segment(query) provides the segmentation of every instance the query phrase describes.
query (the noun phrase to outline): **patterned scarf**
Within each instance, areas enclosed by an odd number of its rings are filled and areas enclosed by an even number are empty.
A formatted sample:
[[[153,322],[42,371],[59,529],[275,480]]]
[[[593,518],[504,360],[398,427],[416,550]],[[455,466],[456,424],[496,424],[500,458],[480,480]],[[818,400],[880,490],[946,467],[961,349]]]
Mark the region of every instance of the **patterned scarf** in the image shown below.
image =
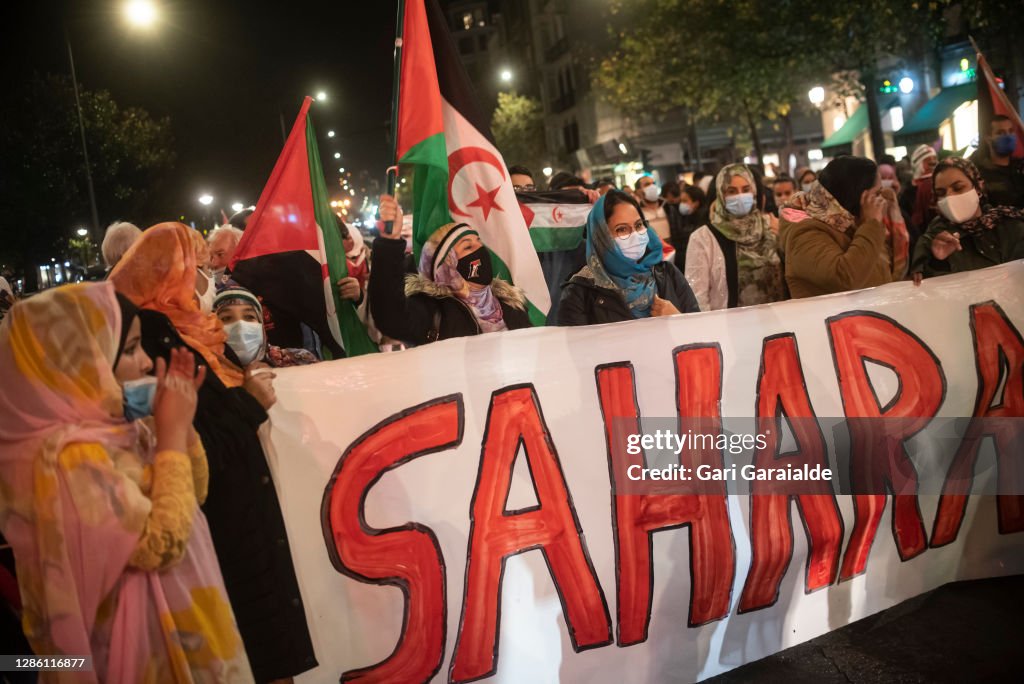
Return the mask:
[[[244,378],[243,372],[223,356],[226,337],[223,326],[215,314],[201,311],[195,295],[196,268],[203,263],[205,244],[198,232],[183,224],[167,222],[155,225],[146,230],[125,254],[111,272],[109,278],[117,290],[140,308],[155,310],[166,315],[186,344],[199,353],[222,382],[229,387],[242,386]]]
[[[586,248],[587,264],[598,286],[621,292],[634,318],[650,317],[650,312],[657,290],[652,268],[663,260],[663,244],[653,230],[647,228],[649,240],[647,251],[639,261],[629,259],[623,255],[616,245],[605,218],[604,195],[593,206],[587,219]]]
[[[960,157],[948,157],[937,165],[932,176],[933,180],[941,171],[953,168],[958,169],[966,175],[979,195],[980,205],[982,213],[978,218],[971,219],[961,224],[954,224],[939,212],[939,218],[951,226],[955,226],[955,230],[972,235],[976,235],[995,228],[1005,219],[1024,220],[1024,209],[1007,206],[994,206],[989,203],[980,172],[972,162]],[[933,202],[937,207],[937,200],[933,193]]]
[[[780,215],[788,220],[797,218],[796,223],[800,220],[794,212],[801,212],[814,219],[823,223],[840,232],[847,233],[855,224],[855,217],[847,210],[839,204],[838,200],[820,183],[815,181],[807,192],[797,192],[782,208]]]
[[[716,179],[716,198],[711,207],[710,222],[721,234],[737,245],[738,287],[737,299],[738,305],[742,306],[779,301],[784,295],[782,287],[781,270],[775,235],[772,231],[769,217],[756,207],[744,216],[736,216],[728,212],[725,206],[725,190],[732,178],[738,175],[747,180],[752,188],[756,187],[754,176],[748,167],[742,164],[731,164],[721,170]]]
[[[456,231],[465,234],[475,233],[467,224],[457,225],[449,224],[438,229],[424,245],[422,250],[419,268],[420,274],[438,284],[449,288],[453,295],[469,306],[483,333],[507,330],[499,300],[495,295],[490,285],[481,289],[471,289],[457,269],[458,259],[454,249],[450,249],[441,261],[434,267],[434,257],[438,248],[443,244],[454,244],[461,238],[458,234],[450,235]]]

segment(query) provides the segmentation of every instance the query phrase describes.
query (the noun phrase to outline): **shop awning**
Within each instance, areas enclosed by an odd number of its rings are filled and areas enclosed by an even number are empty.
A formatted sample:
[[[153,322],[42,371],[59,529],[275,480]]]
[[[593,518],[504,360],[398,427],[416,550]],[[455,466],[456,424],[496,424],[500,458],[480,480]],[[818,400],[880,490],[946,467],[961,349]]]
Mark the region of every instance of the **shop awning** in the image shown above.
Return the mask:
[[[866,103],[862,103],[847,120],[843,126],[822,143],[821,148],[826,154],[838,152],[837,148],[852,147],[853,142],[869,127],[868,110]],[[898,98],[892,98],[883,102],[880,107],[881,111],[886,111],[898,103]]]
[[[953,115],[954,111],[965,102],[977,99],[977,82],[971,82],[942,89],[937,95],[924,104],[904,126],[894,134],[894,141],[898,144],[903,145],[917,143],[929,143],[935,140],[939,134],[938,130],[942,123]]]

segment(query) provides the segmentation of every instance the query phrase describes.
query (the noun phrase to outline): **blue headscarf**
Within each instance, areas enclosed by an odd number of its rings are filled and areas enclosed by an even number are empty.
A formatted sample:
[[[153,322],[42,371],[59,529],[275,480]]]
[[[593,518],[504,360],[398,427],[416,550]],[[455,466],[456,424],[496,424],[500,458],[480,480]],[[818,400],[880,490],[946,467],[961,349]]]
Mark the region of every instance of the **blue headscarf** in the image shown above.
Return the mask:
[[[605,195],[594,204],[587,221],[586,250],[587,263],[598,286],[621,291],[634,318],[649,317],[652,304],[657,291],[652,268],[663,260],[663,247],[660,237],[647,226],[649,241],[647,250],[639,262],[629,259],[623,255],[616,244],[616,239],[610,234],[605,215]]]

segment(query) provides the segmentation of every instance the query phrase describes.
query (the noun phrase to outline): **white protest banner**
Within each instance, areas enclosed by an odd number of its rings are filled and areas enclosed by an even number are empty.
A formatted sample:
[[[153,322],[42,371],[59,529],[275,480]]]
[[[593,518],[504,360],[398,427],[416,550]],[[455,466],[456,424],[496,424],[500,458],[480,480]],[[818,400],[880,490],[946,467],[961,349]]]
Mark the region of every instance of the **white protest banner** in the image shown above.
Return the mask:
[[[820,635],[953,580],[1024,572],[1024,502],[1020,482],[1019,419],[1024,413],[1024,261],[985,270],[850,293],[757,307],[585,328],[541,328],[451,340],[411,350],[278,371],[268,447],[320,666],[298,682],[379,681],[621,682],[701,680]],[[639,431],[638,417],[700,416],[703,428],[720,431],[727,417],[759,418],[756,450],[727,456],[738,465],[819,465],[865,477],[879,489],[845,494],[841,480],[815,482],[809,494],[743,495],[758,483],[706,482],[698,494],[623,492],[622,469],[612,461],[617,421]],[[770,426],[810,417],[867,418],[834,432],[792,426],[792,435],[765,438]],[[705,446],[680,451],[678,463],[724,465],[725,453]],[[927,424],[961,417],[957,440],[928,434]],[[845,439],[851,459],[844,465],[834,459]],[[897,425],[882,435],[873,426],[888,419]],[[643,467],[644,454],[627,456]]]

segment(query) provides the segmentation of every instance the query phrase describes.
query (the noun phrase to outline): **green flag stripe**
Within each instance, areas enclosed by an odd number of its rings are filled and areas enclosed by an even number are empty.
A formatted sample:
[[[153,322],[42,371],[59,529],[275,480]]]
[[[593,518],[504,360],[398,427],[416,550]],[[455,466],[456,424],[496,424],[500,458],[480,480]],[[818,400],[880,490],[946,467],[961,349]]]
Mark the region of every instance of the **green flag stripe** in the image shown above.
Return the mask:
[[[342,240],[335,216],[329,205],[329,199],[320,159],[314,130],[311,119],[307,116],[306,123],[306,142],[312,193],[312,200],[316,221],[322,232],[333,298],[346,355],[350,357],[379,351],[376,345],[372,342],[351,301],[340,299],[336,283],[348,275]]]
[[[584,241],[584,226],[576,226],[574,227],[535,227],[529,229],[531,240],[536,251],[541,253],[548,252],[575,250]]]

